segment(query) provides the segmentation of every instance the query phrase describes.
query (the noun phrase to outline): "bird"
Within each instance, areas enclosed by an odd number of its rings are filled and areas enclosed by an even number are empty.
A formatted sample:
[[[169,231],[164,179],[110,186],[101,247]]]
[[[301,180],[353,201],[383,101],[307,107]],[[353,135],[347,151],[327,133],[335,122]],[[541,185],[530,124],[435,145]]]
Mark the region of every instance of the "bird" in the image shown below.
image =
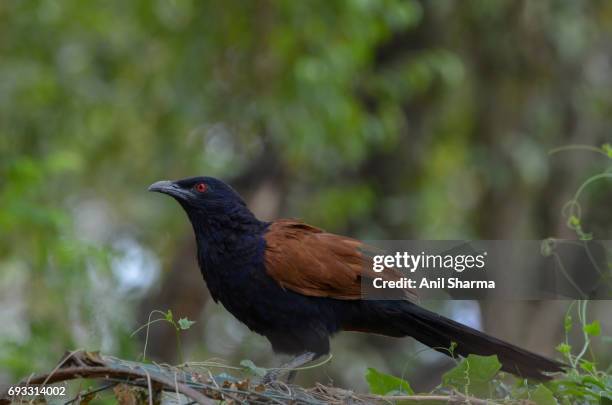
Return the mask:
[[[166,180],[153,183],[148,190],[171,196],[182,206],[193,228],[197,247],[197,262],[212,298],[252,331],[267,338],[274,352],[295,357],[275,372],[270,371],[263,379],[269,382],[278,378],[282,370],[293,370],[330,353],[330,338],[341,331],[348,331],[377,334],[398,338],[409,336],[437,351],[450,356],[496,355],[503,371],[528,379],[549,380],[553,373],[563,371],[564,364],[529,351],[433,312],[419,305],[415,292],[407,289],[401,290],[394,299],[365,299],[362,286],[375,277],[385,277],[391,281],[402,275],[395,271],[378,273],[372,272],[370,248],[357,239],[330,233],[297,219],[259,220],[250,210],[242,197],[229,185],[215,177],[199,176],[173,181]],[[289,380],[296,375],[291,371]]]

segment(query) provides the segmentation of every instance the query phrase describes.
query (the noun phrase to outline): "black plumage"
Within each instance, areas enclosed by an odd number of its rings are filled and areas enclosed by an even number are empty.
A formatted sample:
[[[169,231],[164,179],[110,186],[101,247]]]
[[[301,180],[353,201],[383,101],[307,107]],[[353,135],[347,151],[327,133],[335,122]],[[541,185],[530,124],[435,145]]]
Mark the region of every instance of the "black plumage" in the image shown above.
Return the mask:
[[[550,378],[544,373],[561,371],[562,364],[518,347],[424,309],[413,302],[414,294],[406,289],[400,300],[362,300],[361,281],[373,276],[367,264],[368,257],[362,254],[364,245],[359,241],[330,233],[296,220],[259,221],[248,208],[240,196],[229,185],[210,177],[195,177],[174,182],[164,181],[151,185],[150,190],[171,195],[182,205],[193,227],[197,243],[199,267],[215,302],[221,302],[226,309],[253,331],[267,337],[275,352],[299,355],[302,362],[330,352],[329,337],[342,330],[381,334],[396,337],[411,336],[426,345],[445,354],[449,354],[448,348],[455,342],[454,354],[464,356],[468,354],[497,355],[504,370],[521,376],[538,379]],[[398,277],[394,272],[385,272],[389,278]]]

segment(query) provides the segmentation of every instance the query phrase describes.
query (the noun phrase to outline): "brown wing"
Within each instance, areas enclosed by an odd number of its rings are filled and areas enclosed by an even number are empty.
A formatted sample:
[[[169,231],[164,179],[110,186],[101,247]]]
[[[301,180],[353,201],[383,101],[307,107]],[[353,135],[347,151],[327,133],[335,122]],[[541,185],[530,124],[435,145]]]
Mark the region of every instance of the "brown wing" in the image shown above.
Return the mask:
[[[265,260],[267,273],[284,288],[307,296],[326,297],[348,300],[363,299],[362,280],[380,277],[386,280],[399,280],[403,275],[394,269],[386,269],[378,274],[372,270],[372,258],[364,253],[371,248],[357,240],[325,232],[320,229],[296,220],[279,220],[272,223],[264,236],[266,241]],[[415,301],[416,295],[413,290],[398,290],[399,298]]]

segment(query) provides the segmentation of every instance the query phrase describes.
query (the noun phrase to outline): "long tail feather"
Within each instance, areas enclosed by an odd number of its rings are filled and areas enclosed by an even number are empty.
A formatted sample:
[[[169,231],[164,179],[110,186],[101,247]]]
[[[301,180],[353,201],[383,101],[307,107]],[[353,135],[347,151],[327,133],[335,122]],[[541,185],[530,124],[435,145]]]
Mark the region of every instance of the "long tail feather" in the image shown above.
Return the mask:
[[[393,336],[410,336],[435,350],[450,356],[449,347],[454,346],[452,355],[466,356],[470,354],[487,355],[497,355],[498,359],[502,365],[502,370],[522,377],[540,380],[546,380],[551,378],[544,372],[561,372],[565,364],[547,358],[491,336],[409,302],[391,302],[371,301],[370,305],[379,315],[383,312],[384,316],[375,316],[376,320],[385,319],[384,325],[380,322],[368,322],[370,327],[374,326],[376,330],[371,331]]]

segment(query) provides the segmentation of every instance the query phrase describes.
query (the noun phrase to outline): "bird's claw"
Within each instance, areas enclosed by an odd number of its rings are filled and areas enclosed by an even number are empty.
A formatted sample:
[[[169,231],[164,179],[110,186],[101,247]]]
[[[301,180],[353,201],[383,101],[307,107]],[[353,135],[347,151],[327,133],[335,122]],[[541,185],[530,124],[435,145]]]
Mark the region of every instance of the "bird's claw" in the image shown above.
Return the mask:
[[[282,372],[282,370],[276,369],[274,370],[270,370],[263,376],[262,381],[263,384],[269,384],[276,381],[281,376]]]

